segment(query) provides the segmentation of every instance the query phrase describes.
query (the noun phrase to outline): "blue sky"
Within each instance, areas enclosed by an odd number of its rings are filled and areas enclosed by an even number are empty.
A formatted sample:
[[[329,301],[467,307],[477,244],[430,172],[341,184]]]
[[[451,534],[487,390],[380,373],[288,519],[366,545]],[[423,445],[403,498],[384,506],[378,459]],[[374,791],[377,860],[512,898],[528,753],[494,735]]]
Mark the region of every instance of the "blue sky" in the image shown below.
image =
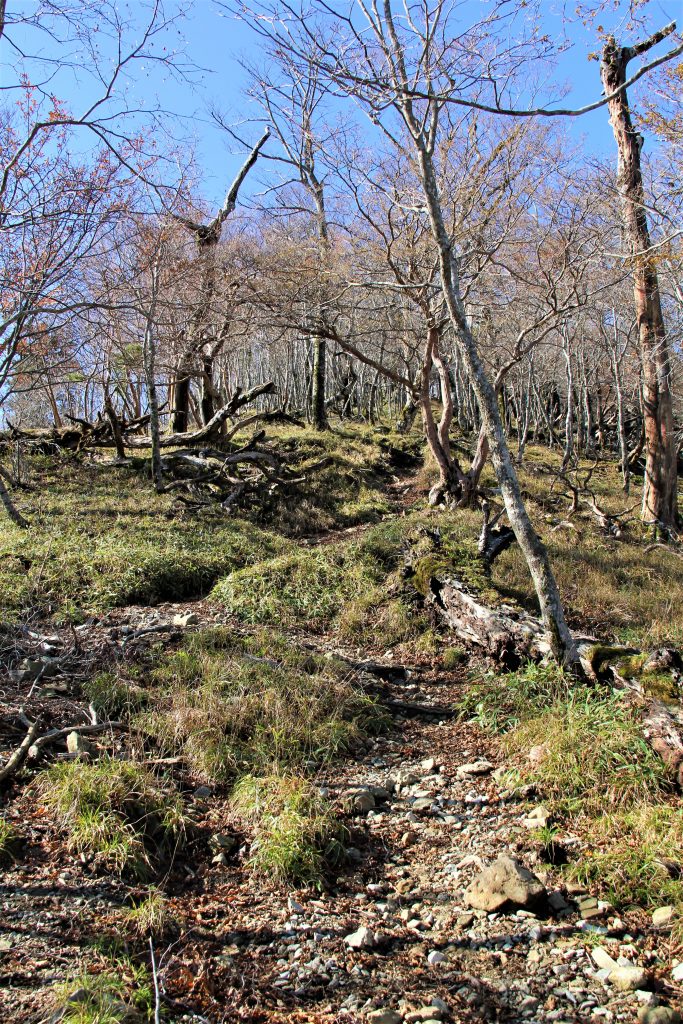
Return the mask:
[[[199,164],[203,170],[205,196],[212,203],[222,198],[226,186],[244,157],[211,119],[210,110],[214,104],[238,119],[249,114],[242,92],[244,76],[236,55],[258,56],[259,43],[246,26],[223,12],[210,0],[193,0],[179,29],[189,60],[199,69],[193,75],[193,87],[161,74],[158,68],[151,68],[147,78],[139,78],[133,91],[143,101],[155,94],[163,106],[179,115],[183,133],[195,141]],[[560,58],[552,79],[548,84],[548,98],[557,101],[564,83],[572,88],[561,105],[579,107],[598,98],[600,93],[598,63],[588,60],[588,53],[599,49],[600,43],[595,27],[588,28],[576,19],[568,25],[561,16],[564,6],[572,13],[576,4],[562,0],[542,0],[543,28],[556,39],[564,30],[572,45]],[[575,119],[563,119],[573,140],[581,143],[592,156],[608,160],[614,159],[614,143],[605,108]],[[77,71],[67,71],[57,76],[54,87],[76,110],[92,85],[87,76]],[[648,7],[651,23],[658,27],[676,18],[683,22],[683,0],[652,0]],[[628,6],[625,1],[616,15],[608,13],[601,19],[606,28],[616,28],[620,39],[631,42],[623,27]],[[140,0],[122,0],[121,7],[133,26],[141,11]],[[465,11],[472,10],[473,20],[488,0],[466,0]],[[645,80],[632,89],[631,100],[635,105],[648,87]],[[30,0],[8,0],[8,12],[29,7]],[[169,48],[178,44],[177,35],[168,37]],[[6,63],[10,55],[4,45],[2,61]],[[9,71],[4,67],[2,73],[3,82],[7,83]],[[49,56],[49,43],[39,43]],[[167,0],[170,10],[177,0]]]

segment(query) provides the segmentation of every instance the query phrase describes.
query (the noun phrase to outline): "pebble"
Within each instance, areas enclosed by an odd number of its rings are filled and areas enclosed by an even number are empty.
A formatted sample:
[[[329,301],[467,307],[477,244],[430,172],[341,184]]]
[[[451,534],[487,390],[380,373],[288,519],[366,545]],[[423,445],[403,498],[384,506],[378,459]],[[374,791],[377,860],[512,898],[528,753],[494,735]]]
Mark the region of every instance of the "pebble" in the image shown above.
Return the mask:
[[[640,966],[630,965],[617,965],[610,970],[608,979],[610,983],[620,990],[627,991],[634,991],[638,989],[644,989],[649,982],[650,978],[648,971]]]
[[[403,1019],[400,1013],[394,1010],[385,1008],[381,1008],[372,1011],[367,1014],[367,1021],[371,1024],[401,1024]]]
[[[431,950],[427,956],[427,960],[430,965],[434,966],[444,962],[446,958],[443,953],[437,950]]]
[[[652,914],[652,924],[656,927],[666,927],[671,924],[675,915],[675,910],[673,906],[664,906],[656,909]]]
[[[377,940],[373,931],[364,926],[360,926],[356,931],[344,937],[344,943],[350,947],[359,949],[364,948],[371,948],[377,944]]]
[[[671,976],[674,982],[680,983],[683,982],[683,963],[680,963],[674,967],[671,973]]]

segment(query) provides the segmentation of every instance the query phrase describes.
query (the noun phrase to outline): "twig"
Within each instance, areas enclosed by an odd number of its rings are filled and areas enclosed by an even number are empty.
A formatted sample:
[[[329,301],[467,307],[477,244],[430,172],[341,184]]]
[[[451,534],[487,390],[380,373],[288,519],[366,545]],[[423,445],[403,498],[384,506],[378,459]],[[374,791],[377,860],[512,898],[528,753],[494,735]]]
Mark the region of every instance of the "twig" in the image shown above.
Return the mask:
[[[0,782],[2,782],[19,769],[24,761],[35,739],[41,724],[39,719],[29,724],[28,730],[24,738],[21,743],[11,755],[4,766],[0,770]]]
[[[161,1001],[159,983],[152,937],[150,934],[149,939],[150,955],[155,997],[154,1020],[155,1024],[160,1024],[161,1020]]]
[[[66,738],[70,733],[74,732],[83,735],[91,735],[112,729],[125,727],[123,722],[119,721],[110,721],[98,724],[74,725],[59,729],[54,729],[40,737],[31,745],[32,749],[31,755],[34,759],[39,750],[45,746]]]

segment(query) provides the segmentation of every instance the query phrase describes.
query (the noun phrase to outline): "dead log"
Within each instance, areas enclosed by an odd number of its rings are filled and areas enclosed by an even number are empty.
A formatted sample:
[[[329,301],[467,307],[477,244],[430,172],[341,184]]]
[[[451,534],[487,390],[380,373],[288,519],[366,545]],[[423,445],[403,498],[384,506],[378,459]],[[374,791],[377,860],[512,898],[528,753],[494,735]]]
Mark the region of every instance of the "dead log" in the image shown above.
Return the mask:
[[[27,732],[22,741],[10,756],[7,761],[0,769],[0,782],[3,782],[19,770],[27,756],[40,728],[41,722],[37,720],[28,724]]]
[[[643,720],[643,732],[649,744],[652,748],[670,768],[679,787],[683,790],[683,739],[681,735],[681,723],[676,721],[672,713],[662,701],[656,700],[651,702],[645,713]]]
[[[526,662],[543,660],[551,654],[540,619],[519,607],[506,602],[488,604],[478,592],[464,584],[439,550],[440,539],[437,533],[425,532],[407,558],[417,588],[442,621],[464,642],[477,648],[499,668],[507,671],[516,669]],[[595,682],[601,680],[621,689],[625,697],[642,715],[643,734],[650,746],[670,768],[678,785],[683,789],[683,711],[677,698],[683,671],[683,661],[679,652],[665,648],[648,653],[629,648],[599,643],[594,637],[576,636],[576,644],[586,678]]]

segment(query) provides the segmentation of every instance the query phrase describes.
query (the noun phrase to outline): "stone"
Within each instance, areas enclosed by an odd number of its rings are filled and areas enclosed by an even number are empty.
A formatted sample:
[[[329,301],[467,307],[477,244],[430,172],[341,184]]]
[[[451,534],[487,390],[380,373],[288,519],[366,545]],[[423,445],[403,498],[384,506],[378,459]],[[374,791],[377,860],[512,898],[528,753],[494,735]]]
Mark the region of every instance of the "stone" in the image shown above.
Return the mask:
[[[431,1005],[422,1007],[405,1015],[406,1024],[429,1024],[430,1021],[442,1021],[445,1015],[441,1008],[434,1005]]]
[[[366,813],[375,808],[376,804],[375,798],[370,791],[362,790],[351,794],[351,808],[356,813]]]
[[[638,1012],[638,1018],[639,1024],[681,1024],[681,1016],[678,1011],[669,1007],[659,1006],[652,1007],[642,1006]]]
[[[231,852],[237,847],[239,840],[236,835],[229,833],[221,833],[211,836],[210,843],[211,848],[224,857]]]
[[[189,626],[198,625],[200,621],[199,615],[193,612],[176,614],[173,619],[173,627],[184,628]]]
[[[599,904],[598,900],[594,897],[588,896],[578,900],[578,907],[579,913],[582,919],[587,920],[597,917],[603,916],[605,911]]]
[[[592,952],[592,958],[594,962],[599,969],[605,969],[610,971],[616,967],[617,967],[617,963],[609,953],[607,950],[602,947],[596,947]]]
[[[213,792],[210,787],[205,785],[201,785],[194,791],[193,796],[195,800],[204,801],[210,798]]]
[[[403,1019],[400,1013],[394,1010],[385,1008],[381,1008],[372,1011],[367,1014],[367,1021],[371,1024],[401,1024]]]
[[[488,774],[492,771],[493,767],[492,763],[487,760],[483,759],[471,763],[462,765],[456,770],[459,777],[464,778],[471,776],[479,776]]]
[[[292,897],[288,897],[288,908],[290,912],[296,914],[302,914],[305,912],[304,908],[297,900]]]
[[[548,895],[548,904],[553,911],[557,913],[561,913],[570,909],[570,907],[563,895],[558,889]]]
[[[671,973],[672,978],[675,982],[679,983],[683,982],[683,963],[678,963],[673,969]]]
[[[658,928],[662,928],[670,926],[675,916],[675,910],[673,906],[664,906],[656,909],[652,914],[652,925]]]
[[[530,748],[528,755],[528,760],[533,767],[537,767],[544,761],[548,754],[549,749],[547,744],[539,744]]]
[[[502,855],[490,866],[482,871],[472,882],[465,894],[468,904],[474,908],[491,912],[507,908],[527,908],[537,906],[545,898],[546,888],[536,875],[518,861],[507,855]]]
[[[437,950],[431,950],[427,956],[427,960],[430,965],[434,966],[444,962],[446,958],[444,954]]]
[[[373,931],[364,926],[360,926],[355,932],[351,933],[344,938],[344,943],[351,948],[360,949],[367,948],[371,948],[376,945],[377,941]]]
[[[550,822],[552,818],[551,812],[543,805],[538,805],[530,811],[522,821],[523,825],[530,829],[546,827]]]
[[[638,989],[644,989],[650,981],[650,977],[649,972],[645,969],[636,965],[616,965],[610,970],[608,981],[615,987],[623,991],[634,991]]]
[[[90,756],[97,755],[98,749],[95,744],[90,741],[85,737],[76,731],[72,731],[67,735],[66,740],[67,749],[69,753]]]
[[[428,774],[434,771],[436,763],[434,758],[428,758],[421,763],[421,768],[424,772]]]

